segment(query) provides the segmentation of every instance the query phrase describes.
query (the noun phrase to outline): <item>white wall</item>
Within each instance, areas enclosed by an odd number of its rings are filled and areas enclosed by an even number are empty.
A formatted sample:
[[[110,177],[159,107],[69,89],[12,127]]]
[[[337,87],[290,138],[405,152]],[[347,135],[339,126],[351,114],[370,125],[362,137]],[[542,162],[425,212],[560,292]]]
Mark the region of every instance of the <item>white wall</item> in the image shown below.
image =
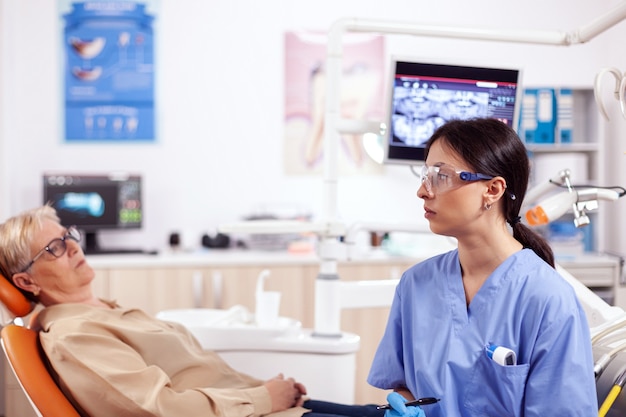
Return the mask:
[[[342,17],[376,18],[432,24],[570,31],[620,3],[616,0],[593,2],[578,0],[507,2],[491,0],[460,1],[356,0],[307,2],[287,0],[253,1],[160,0],[160,13],[156,19],[159,135],[156,145],[106,145],[64,144],[62,134],[60,38],[62,27],[55,0],[0,0],[0,79],[4,106],[0,108],[0,175],[0,214],[3,218],[41,203],[41,173],[50,170],[90,171],[129,170],[143,173],[145,181],[145,227],[141,232],[105,233],[106,243],[163,247],[171,230],[181,231],[186,245],[198,245],[201,233],[213,231],[217,224],[234,221],[261,205],[291,204],[310,209],[317,217],[323,214],[323,193],[321,176],[287,177],[283,172],[283,33],[292,30],[327,30],[332,23]],[[626,22],[586,44],[570,47],[537,46],[393,36],[387,38],[387,53],[523,66],[527,85],[591,86],[598,68],[622,63],[615,61]],[[339,213],[348,220],[422,221],[421,202],[414,196],[418,183],[405,167],[387,167],[384,175],[339,178]]]
[[[8,162],[7,153],[4,149],[5,126],[4,119],[5,114],[4,109],[6,107],[5,102],[8,97],[4,92],[6,89],[6,72],[3,63],[6,62],[5,55],[5,45],[7,38],[0,29],[0,219],[5,219],[8,215],[8,207],[9,205],[6,191],[8,188]],[[0,28],[5,28],[5,16],[4,9],[0,1]]]

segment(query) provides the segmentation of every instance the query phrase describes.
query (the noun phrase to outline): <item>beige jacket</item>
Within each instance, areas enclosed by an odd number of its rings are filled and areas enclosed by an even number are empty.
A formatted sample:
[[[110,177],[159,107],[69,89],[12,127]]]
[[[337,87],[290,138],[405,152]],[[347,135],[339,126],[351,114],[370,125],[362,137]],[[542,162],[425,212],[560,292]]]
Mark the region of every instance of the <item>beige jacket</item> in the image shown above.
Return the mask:
[[[44,350],[58,378],[59,383],[65,393],[84,414],[92,417],[155,416],[190,417],[195,416],[254,417],[268,414],[271,409],[271,400],[263,382],[232,369],[215,353],[203,350],[195,338],[181,325],[158,320],[139,310],[115,307],[108,309],[79,304],[63,304],[46,308],[39,313],[40,339]],[[308,410],[297,407],[276,414],[287,417],[298,417]]]

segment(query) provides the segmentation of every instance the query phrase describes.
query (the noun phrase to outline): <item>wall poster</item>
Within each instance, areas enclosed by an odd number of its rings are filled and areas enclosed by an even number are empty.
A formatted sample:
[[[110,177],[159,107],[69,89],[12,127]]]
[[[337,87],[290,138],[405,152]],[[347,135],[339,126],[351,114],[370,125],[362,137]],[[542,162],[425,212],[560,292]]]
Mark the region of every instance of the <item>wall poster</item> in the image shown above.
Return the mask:
[[[325,66],[327,47],[327,33],[303,32],[286,32],[285,37],[285,113],[284,117],[285,135],[285,172],[289,175],[314,174],[323,173],[325,96],[326,95]],[[343,38],[343,47],[340,104],[341,117],[359,120],[383,120],[385,102],[383,77],[386,65],[384,36],[375,34],[346,34]],[[366,155],[362,143],[362,135],[346,134],[340,137],[338,161],[338,170],[340,174],[379,174],[383,172],[382,167]]]
[[[66,142],[114,143],[125,142],[155,142],[154,51],[153,17],[143,2],[133,1],[112,0],[104,1],[90,0],[79,2],[60,1],[60,9],[64,24],[62,37],[64,93],[64,138]]]

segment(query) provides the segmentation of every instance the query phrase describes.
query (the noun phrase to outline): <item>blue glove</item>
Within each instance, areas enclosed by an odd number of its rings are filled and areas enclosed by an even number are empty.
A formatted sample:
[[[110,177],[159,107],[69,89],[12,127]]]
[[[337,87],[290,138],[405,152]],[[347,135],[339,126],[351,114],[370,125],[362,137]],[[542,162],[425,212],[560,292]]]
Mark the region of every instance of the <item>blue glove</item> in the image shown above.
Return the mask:
[[[425,413],[420,406],[410,406],[408,407],[404,405],[407,401],[403,396],[396,392],[391,392],[387,397],[387,401],[392,408],[385,410],[385,417],[425,417]]]

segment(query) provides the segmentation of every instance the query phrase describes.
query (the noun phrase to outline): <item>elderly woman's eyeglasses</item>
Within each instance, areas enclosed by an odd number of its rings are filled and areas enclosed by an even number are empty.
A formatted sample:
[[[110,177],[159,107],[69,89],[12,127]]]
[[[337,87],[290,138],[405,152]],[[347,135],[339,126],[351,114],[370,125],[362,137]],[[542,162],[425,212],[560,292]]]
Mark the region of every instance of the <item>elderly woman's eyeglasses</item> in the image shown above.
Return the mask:
[[[440,194],[453,190],[471,182],[483,180],[489,180],[495,177],[479,173],[472,173],[467,171],[457,170],[453,167],[448,165],[432,166],[423,165],[420,178],[426,189],[429,194],[439,193]]]
[[[63,237],[54,239],[48,243],[48,245],[38,252],[30,262],[19,272],[24,272],[30,268],[44,253],[48,252],[56,258],[60,257],[66,252],[67,248],[67,239],[75,240],[74,241],[79,243],[81,239],[81,235],[78,229],[74,226],[70,226],[67,230],[66,234]]]

